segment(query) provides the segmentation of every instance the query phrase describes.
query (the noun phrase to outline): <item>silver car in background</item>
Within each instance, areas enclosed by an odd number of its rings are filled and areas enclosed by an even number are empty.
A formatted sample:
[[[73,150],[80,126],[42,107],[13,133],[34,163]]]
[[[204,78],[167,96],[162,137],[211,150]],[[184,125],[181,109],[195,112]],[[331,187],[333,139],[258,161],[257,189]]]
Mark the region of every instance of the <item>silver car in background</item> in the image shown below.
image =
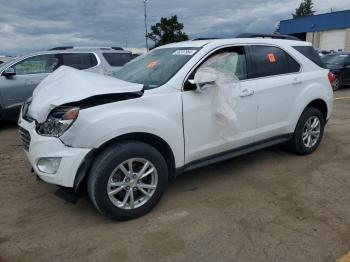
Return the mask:
[[[31,96],[36,86],[47,76],[62,65],[69,66],[78,69],[107,75],[111,75],[122,67],[126,63],[133,59],[133,54],[118,47],[57,47],[47,51],[37,52],[17,57],[0,65],[0,120],[7,119],[16,119],[22,104]]]

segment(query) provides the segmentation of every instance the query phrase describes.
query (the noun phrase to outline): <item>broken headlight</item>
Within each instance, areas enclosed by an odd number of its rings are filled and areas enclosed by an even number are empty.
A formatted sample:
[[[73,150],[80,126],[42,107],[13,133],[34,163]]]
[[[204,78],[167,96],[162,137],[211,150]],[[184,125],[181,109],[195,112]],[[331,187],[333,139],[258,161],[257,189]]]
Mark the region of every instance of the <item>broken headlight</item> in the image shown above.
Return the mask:
[[[80,108],[78,107],[66,106],[60,106],[51,111],[47,119],[44,123],[39,124],[38,123],[36,128],[38,133],[38,134],[48,136],[58,137],[62,135],[74,122],[77,118],[79,113]]]

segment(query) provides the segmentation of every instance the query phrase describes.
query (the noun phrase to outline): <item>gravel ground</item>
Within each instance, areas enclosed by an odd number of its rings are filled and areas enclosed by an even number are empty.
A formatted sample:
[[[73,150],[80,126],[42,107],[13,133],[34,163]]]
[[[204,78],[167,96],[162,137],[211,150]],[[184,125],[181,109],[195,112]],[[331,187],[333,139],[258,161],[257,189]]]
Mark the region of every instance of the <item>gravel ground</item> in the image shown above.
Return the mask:
[[[324,139],[318,151],[307,157],[296,156],[284,150],[282,146],[274,147],[184,174],[171,183],[160,204],[149,214],[142,218],[127,222],[115,222],[99,215],[87,198],[80,199],[77,204],[68,204],[54,195],[56,187],[36,180],[21,148],[15,123],[0,123],[0,260],[9,261],[211,261],[335,261],[350,250],[350,190],[350,98],[336,100],[333,117],[327,126]],[[336,97],[350,97],[350,89],[337,91]]]

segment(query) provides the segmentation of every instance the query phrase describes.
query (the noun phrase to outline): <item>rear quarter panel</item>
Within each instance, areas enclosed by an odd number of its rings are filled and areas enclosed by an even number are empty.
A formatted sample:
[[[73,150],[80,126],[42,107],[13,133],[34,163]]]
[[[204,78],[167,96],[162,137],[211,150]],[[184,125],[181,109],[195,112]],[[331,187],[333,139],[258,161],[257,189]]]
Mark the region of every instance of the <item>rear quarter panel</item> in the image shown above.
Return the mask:
[[[320,69],[316,71],[312,71],[301,73],[300,78],[303,83],[303,87],[298,94],[297,98],[294,102],[293,106],[290,111],[290,115],[291,123],[289,130],[291,133],[294,132],[295,128],[300,117],[302,113],[309,103],[317,99],[323,100],[327,105],[327,121],[330,117],[332,112],[333,102],[333,93],[332,88],[328,79],[328,74],[329,70],[324,69]]]

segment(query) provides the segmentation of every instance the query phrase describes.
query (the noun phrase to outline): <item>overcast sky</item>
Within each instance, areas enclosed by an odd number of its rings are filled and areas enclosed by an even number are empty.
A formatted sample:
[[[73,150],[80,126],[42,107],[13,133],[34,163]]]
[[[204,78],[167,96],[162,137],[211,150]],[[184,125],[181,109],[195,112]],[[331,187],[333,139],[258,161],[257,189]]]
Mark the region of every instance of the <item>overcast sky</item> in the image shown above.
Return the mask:
[[[145,46],[144,33],[143,0],[0,0],[0,54],[11,54],[63,45],[71,45],[90,46],[94,45],[105,46],[116,46],[141,48]],[[184,30],[190,38],[201,37],[223,37],[234,36],[238,33],[247,32],[262,32],[271,33],[279,20],[291,18],[291,14],[302,0],[175,0],[171,1],[165,0],[149,0],[148,7],[148,25],[156,23],[162,16],[167,17],[177,14],[180,21],[184,23]],[[329,12],[332,7],[335,11],[350,9],[350,0],[314,0],[317,13]]]

